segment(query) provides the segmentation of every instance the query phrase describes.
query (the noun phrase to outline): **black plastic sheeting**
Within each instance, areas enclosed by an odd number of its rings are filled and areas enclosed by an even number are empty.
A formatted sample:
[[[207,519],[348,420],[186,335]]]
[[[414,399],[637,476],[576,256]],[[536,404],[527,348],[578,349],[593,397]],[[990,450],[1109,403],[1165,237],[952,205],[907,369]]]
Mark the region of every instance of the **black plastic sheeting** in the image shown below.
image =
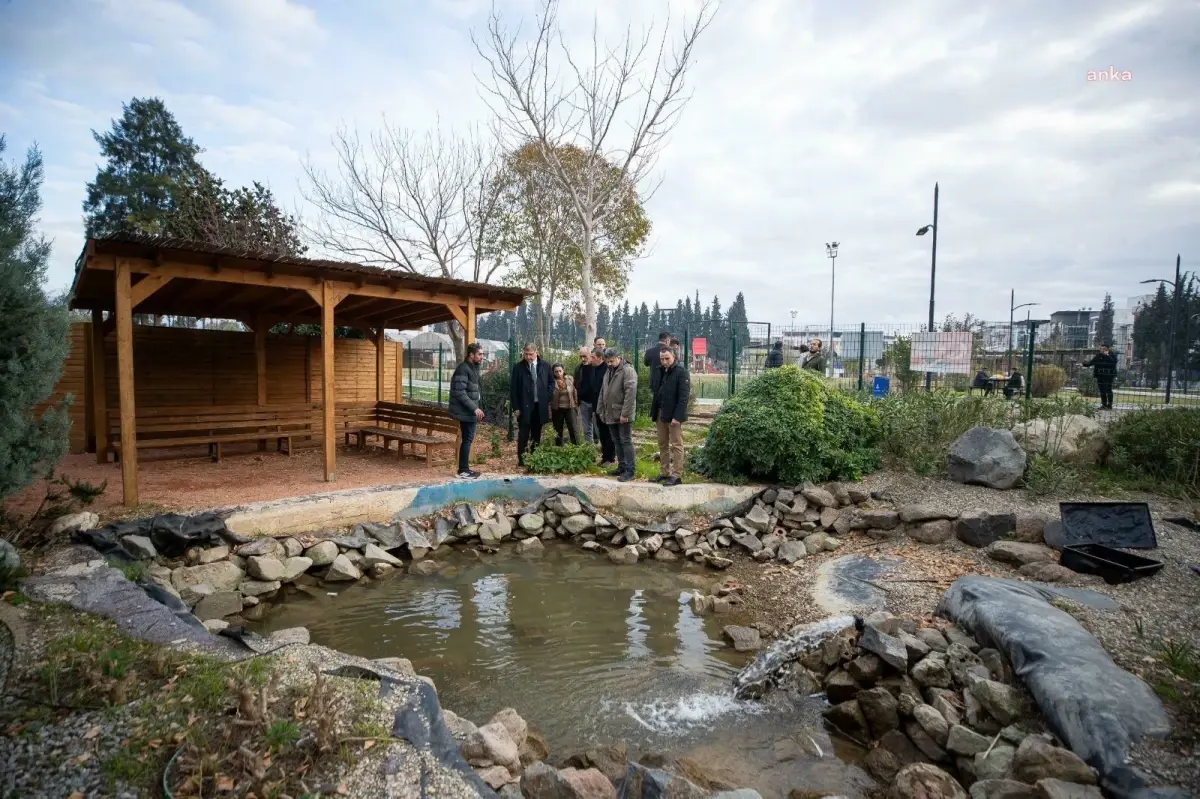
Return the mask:
[[[76,534],[76,540],[91,546],[104,555],[124,556],[125,552],[120,545],[120,538],[130,535],[140,535],[149,538],[159,553],[167,557],[181,557],[190,547],[222,545],[226,538],[234,540],[227,529],[223,517],[213,512],[207,512],[191,516],[169,513],[158,516],[113,523],[97,529],[82,531]]]
[[[148,596],[166,607],[179,619],[192,626],[208,632],[199,619],[193,614],[191,610],[180,598],[152,580],[139,580],[135,583],[145,591]]]
[[[1062,543],[1060,547],[1087,544],[1098,544],[1117,548],[1150,549],[1157,548],[1156,536],[1148,505],[1143,502],[1060,502],[1060,513],[1062,524]]]
[[[1051,605],[1045,592],[1035,584],[980,576],[965,576],[955,581],[942,598],[937,611],[972,633],[983,645],[996,647],[1008,657],[1014,671],[1032,693],[1053,732],[1100,774],[1103,787],[1117,797],[1146,796],[1144,778],[1126,763],[1129,748],[1144,736],[1163,737],[1170,732],[1170,723],[1162,705],[1148,684],[1116,666],[1099,642],[1069,614]]]
[[[428,751],[445,767],[454,771],[484,799],[496,797],[496,793],[480,778],[461,756],[459,748],[445,724],[435,690],[423,681],[417,681],[417,685],[405,684],[405,688],[410,692],[408,700],[396,713],[392,734],[396,737],[407,741],[420,751]],[[386,697],[395,686],[397,681],[384,677],[381,681],[381,696]],[[429,794],[428,775],[422,766],[421,781],[421,796],[437,799]]]

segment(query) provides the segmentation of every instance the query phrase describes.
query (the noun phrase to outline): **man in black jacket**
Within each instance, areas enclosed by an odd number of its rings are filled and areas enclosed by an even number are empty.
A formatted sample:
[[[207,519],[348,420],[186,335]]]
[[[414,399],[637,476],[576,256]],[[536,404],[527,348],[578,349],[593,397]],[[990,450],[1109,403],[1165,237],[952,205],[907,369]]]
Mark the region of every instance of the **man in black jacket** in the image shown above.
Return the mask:
[[[515,363],[510,380],[510,401],[518,426],[517,448],[519,466],[524,466],[524,456],[527,448],[531,451],[540,444],[542,426],[550,419],[550,402],[553,391],[553,378],[551,368],[539,357],[536,345],[530,343],[525,345],[522,360]]]
[[[581,361],[574,374],[574,383],[577,391],[579,404],[579,414],[583,429],[585,442],[592,443],[599,438],[592,433],[595,426],[595,410],[603,380],[605,367],[602,351],[581,348],[580,353]]]
[[[643,362],[649,371],[649,384],[652,394],[657,391],[658,383],[661,378],[662,370],[660,358],[660,351],[668,349],[671,336],[668,331],[661,331],[658,337],[658,341],[645,352]]]
[[[1113,385],[1117,369],[1117,357],[1110,352],[1109,344],[1100,344],[1099,352],[1081,366],[1093,368],[1100,396],[1102,409],[1113,409]]]
[[[690,394],[690,377],[688,371],[676,362],[674,352],[668,348],[660,352],[661,379],[651,405],[651,418],[656,423],[660,452],[660,475],[655,479],[667,486],[676,486],[682,482],[684,452],[682,436],[682,423],[687,420]]]
[[[448,411],[460,424],[460,438],[457,476],[462,479],[472,479],[479,477],[479,472],[470,469],[470,453],[478,422],[483,420],[482,398],[480,368],[483,358],[482,346],[477,343],[470,343],[466,349],[466,358],[456,369],[451,378]]]
[[[767,369],[781,368],[784,364],[783,345],[783,341],[775,341],[771,350],[767,355],[765,361],[764,368]]]

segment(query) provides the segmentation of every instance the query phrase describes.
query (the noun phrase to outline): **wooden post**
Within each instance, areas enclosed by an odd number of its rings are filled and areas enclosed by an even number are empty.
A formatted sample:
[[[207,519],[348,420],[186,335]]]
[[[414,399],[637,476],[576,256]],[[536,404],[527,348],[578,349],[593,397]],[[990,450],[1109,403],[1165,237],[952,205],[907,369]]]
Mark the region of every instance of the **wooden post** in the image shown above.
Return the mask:
[[[118,392],[120,415],[120,456],[124,506],[129,507],[138,506],[136,422],[134,387],[131,280],[128,261],[118,259],[116,269],[115,302],[116,312]]]
[[[380,327],[375,330],[375,352],[376,356],[375,360],[376,378],[376,398],[377,402],[381,402],[385,400],[384,393],[385,349],[386,336],[384,328]]]
[[[395,342],[396,359],[395,392],[395,402],[399,404],[403,403],[403,342],[398,342]]]
[[[475,343],[476,339],[476,328],[477,316],[476,301],[473,297],[468,299],[466,314],[466,329],[465,331],[467,344]]]
[[[335,425],[336,388],[334,370],[334,313],[336,302],[333,290],[327,281],[322,281],[321,292],[322,327],[323,395],[323,427],[324,481],[331,482],[336,478],[336,445],[337,441]]]
[[[267,363],[266,342],[268,325],[265,319],[260,317],[255,320],[254,326],[257,384],[257,405],[262,406],[267,405]]]
[[[105,364],[105,351],[104,347],[105,329],[102,310],[92,310],[91,348],[92,370],[91,374],[92,380],[91,384],[93,423],[96,439],[96,463],[107,463],[109,448],[106,395]]]

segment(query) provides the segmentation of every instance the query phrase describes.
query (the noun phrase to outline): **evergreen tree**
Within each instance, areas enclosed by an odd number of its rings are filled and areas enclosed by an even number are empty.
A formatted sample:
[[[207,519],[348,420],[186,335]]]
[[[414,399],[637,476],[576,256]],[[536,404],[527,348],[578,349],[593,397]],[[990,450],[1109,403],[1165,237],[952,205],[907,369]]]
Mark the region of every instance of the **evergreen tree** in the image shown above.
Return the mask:
[[[29,150],[23,164],[8,164],[0,159],[0,499],[8,496],[54,465],[66,452],[69,422],[64,405],[51,408],[35,419],[33,410],[51,395],[61,375],[68,348],[69,323],[65,300],[50,301],[43,289],[51,243],[36,232],[37,214],[41,207],[40,190],[44,177],[41,153],[34,147]],[[6,148],[6,138],[0,134],[0,157]]]
[[[1096,336],[1096,344],[1106,344],[1111,346],[1114,340],[1114,314],[1115,308],[1110,294],[1106,293],[1104,299],[1097,321]]]
[[[177,235],[172,223],[190,184],[194,187],[205,173],[195,158],[202,150],[186,135],[160,98],[134,98],[123,110],[122,119],[113,121],[111,132],[93,134],[107,162],[88,186],[84,206],[86,231],[89,236],[103,236],[132,231],[145,233]]]
[[[606,337],[610,335],[612,322],[611,312],[609,306],[604,303],[600,303],[597,318],[597,335]],[[592,342],[586,342],[587,346],[591,346]]]
[[[730,331],[736,335],[738,350],[742,351],[749,343],[749,328],[744,295],[739,292],[729,310],[728,317],[728,324]]]

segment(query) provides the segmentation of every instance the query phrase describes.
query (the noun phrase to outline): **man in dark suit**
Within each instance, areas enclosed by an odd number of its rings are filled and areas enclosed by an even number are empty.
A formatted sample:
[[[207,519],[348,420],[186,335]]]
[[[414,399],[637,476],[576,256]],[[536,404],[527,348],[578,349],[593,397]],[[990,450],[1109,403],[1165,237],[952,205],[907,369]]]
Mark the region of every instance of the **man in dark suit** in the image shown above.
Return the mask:
[[[660,354],[663,349],[668,349],[671,337],[669,332],[663,330],[658,337],[658,341],[647,350],[644,356],[643,363],[649,369],[649,385],[652,393],[657,391],[663,371],[661,363]]]
[[[1081,366],[1093,368],[1098,387],[1102,409],[1113,409],[1113,386],[1116,375],[1118,362],[1116,356],[1112,354],[1108,343],[1102,343],[1099,347],[1099,353],[1095,355]]]
[[[550,420],[550,401],[553,390],[553,379],[551,367],[539,357],[536,345],[531,343],[525,345],[522,359],[515,364],[510,379],[510,401],[518,426],[517,446],[518,450],[518,464],[524,467],[524,458],[527,448],[531,451],[540,445],[542,426]]]

